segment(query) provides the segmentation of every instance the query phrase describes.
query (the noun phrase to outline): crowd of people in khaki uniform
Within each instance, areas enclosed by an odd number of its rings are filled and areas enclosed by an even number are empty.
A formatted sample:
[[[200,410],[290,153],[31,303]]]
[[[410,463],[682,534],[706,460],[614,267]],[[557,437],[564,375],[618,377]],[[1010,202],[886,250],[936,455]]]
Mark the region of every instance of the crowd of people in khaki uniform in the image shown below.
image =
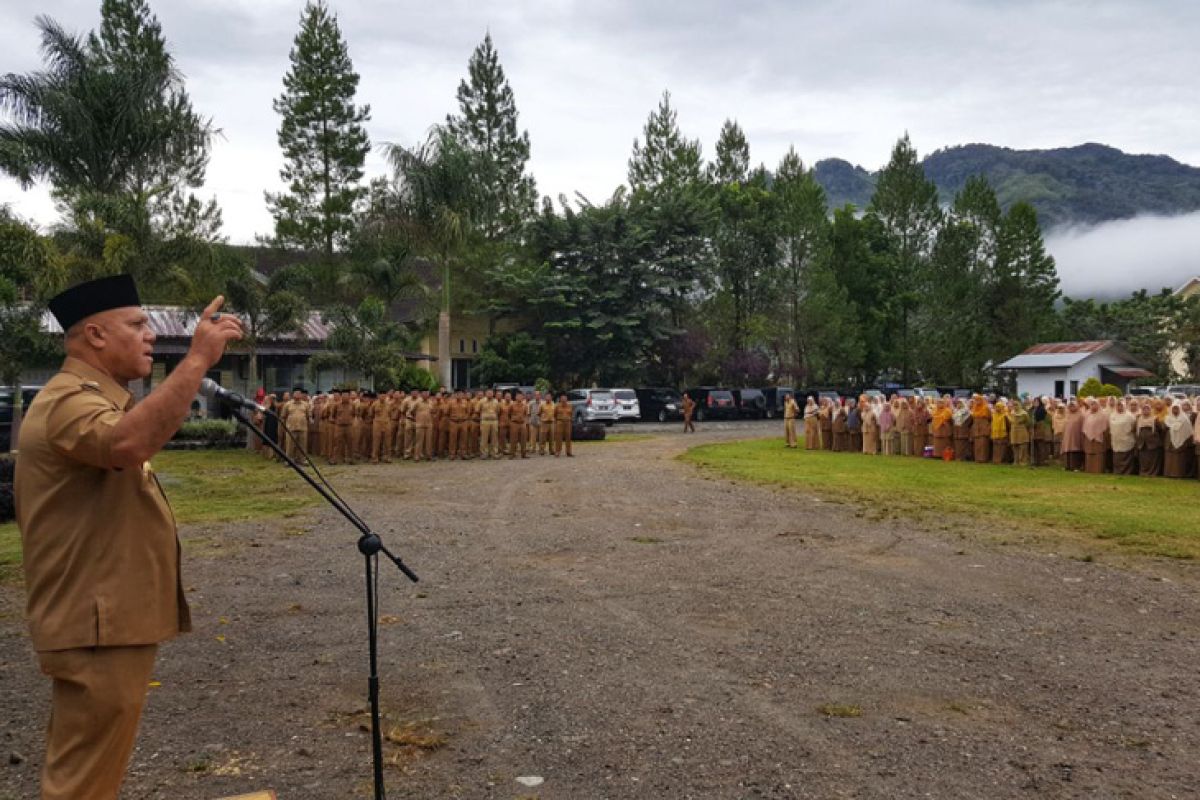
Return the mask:
[[[274,413],[285,428],[277,437],[290,458],[302,458],[302,447],[310,457],[326,457],[328,464],[390,463],[394,460],[416,461],[515,458],[528,458],[530,454],[572,457],[572,430],[573,408],[563,393],[556,402],[551,394],[485,390],[442,392],[396,390],[382,393],[337,389],[310,398],[298,387],[276,403],[270,394],[263,399],[268,412],[258,414],[255,421],[261,428]],[[247,445],[270,459],[274,453],[253,435]]]
[[[1200,478],[1200,397],[1166,398],[1135,396],[1056,399],[1051,397],[989,398],[977,394],[970,398],[890,398],[862,396],[857,401],[808,398],[803,412],[791,397],[784,408],[786,446],[797,447],[796,422],[802,416],[806,448],[870,454],[931,457],[948,460],[1036,467],[1057,464],[1070,471],[1176,478]]]

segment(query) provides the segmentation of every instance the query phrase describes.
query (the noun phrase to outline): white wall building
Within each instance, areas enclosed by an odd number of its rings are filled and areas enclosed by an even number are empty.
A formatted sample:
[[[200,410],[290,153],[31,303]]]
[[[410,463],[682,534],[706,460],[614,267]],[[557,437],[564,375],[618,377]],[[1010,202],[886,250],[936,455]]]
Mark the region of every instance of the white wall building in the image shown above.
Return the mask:
[[[999,369],[1015,371],[1018,395],[1027,393],[1032,396],[1049,396],[1063,398],[1076,395],[1086,380],[1094,377],[1102,383],[1114,384],[1124,391],[1131,380],[1148,377],[1152,375],[1113,340],[1037,344],[1000,365]]]

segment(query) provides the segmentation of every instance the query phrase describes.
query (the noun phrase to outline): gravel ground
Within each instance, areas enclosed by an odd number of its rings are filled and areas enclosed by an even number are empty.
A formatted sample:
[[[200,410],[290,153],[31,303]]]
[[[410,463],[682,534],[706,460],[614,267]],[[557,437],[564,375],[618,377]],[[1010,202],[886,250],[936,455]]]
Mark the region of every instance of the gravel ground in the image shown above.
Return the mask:
[[[1016,543],[1021,530],[976,533],[969,524],[892,519],[800,494],[708,478],[672,458],[689,445],[779,431],[778,423],[705,424],[696,436],[677,435],[678,426],[622,428],[611,442],[579,445],[576,458],[358,467],[338,473],[343,493],[423,578],[414,586],[386,564],[381,573],[381,660],[391,798],[1190,798],[1200,796],[1200,681],[1197,677],[1197,580],[1191,565],[1146,561],[1121,566],[1085,562]],[[369,739],[365,732],[365,636],[361,565],[350,529],[322,510],[260,523],[186,528],[185,576],[198,630],[163,647],[125,794],[125,798],[213,798],[272,786],[283,800],[369,796]],[[0,799],[34,797],[49,686],[36,670],[20,616],[21,589],[9,585],[0,596]]]

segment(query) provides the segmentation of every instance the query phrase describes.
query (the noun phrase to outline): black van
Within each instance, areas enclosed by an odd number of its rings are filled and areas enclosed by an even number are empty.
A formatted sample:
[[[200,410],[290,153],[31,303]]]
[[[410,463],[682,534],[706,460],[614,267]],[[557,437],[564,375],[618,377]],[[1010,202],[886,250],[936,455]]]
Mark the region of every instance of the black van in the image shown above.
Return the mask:
[[[749,418],[762,419],[766,417],[767,403],[764,393],[758,389],[746,388],[731,390],[734,396],[738,406],[739,415],[743,418]]]
[[[732,392],[727,389],[708,386],[689,388],[686,393],[696,403],[695,416],[695,421],[703,421],[707,419],[736,419],[739,415],[737,403]]]
[[[637,397],[640,411],[640,419],[644,421],[652,421],[665,422],[682,418],[682,396],[678,390],[664,387],[641,387],[634,390]]]
[[[11,387],[0,387],[0,448],[4,448],[0,452],[6,452],[10,450],[13,444],[11,440],[13,413],[13,391]],[[27,412],[30,404],[42,386],[23,386],[22,391],[22,412]]]
[[[766,387],[762,391],[765,401],[765,416],[769,419],[782,416],[784,412],[784,405],[788,397],[795,396],[795,390],[791,387]]]

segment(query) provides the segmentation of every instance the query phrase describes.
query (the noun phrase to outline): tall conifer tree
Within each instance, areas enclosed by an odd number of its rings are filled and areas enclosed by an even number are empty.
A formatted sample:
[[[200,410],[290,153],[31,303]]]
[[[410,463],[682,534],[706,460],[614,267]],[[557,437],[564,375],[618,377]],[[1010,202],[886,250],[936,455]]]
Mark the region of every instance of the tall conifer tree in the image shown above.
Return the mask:
[[[354,104],[359,81],[337,21],[322,0],[306,4],[290,56],[291,66],[284,78],[284,91],[273,104],[282,119],[277,138],[286,160],[280,175],[288,185],[287,191],[265,196],[275,219],[275,241],[281,246],[317,250],[329,261],[343,247],[354,226],[353,214],[357,203],[365,196],[366,188],[361,185],[363,165],[371,144],[363,124],[370,118],[370,107]]]
[[[909,138],[906,133],[895,145],[889,163],[880,174],[868,213],[880,222],[888,244],[888,279],[887,298],[893,348],[893,362],[899,362],[901,379],[907,384],[914,376],[915,358],[914,316],[920,300],[918,291],[941,217],[936,184],[927,179]]]
[[[447,117],[447,127],[465,146],[476,154],[480,194],[477,224],[488,241],[495,242],[513,237],[535,215],[536,187],[533,177],[525,173],[530,151],[530,139],[527,131],[518,129],[518,113],[513,93],[489,33],[473,53],[468,63],[468,79],[460,82],[457,92],[460,114]]]

